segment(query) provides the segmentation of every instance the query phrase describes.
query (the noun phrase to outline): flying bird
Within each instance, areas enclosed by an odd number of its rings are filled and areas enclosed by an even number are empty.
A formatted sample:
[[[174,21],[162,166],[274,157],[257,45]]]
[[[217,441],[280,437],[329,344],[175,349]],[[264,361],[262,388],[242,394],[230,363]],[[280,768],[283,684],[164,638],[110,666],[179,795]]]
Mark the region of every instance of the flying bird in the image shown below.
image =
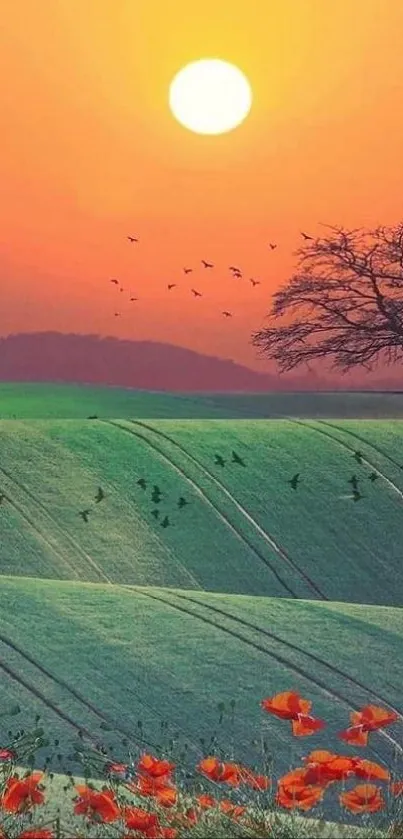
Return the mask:
[[[215,465],[219,465],[222,467],[224,467],[225,463],[225,461],[222,457],[222,456],[215,454]]]
[[[299,477],[300,473],[298,473],[294,475],[293,478],[288,481],[291,485],[294,490],[298,489],[297,488],[298,483],[300,482]]]
[[[369,479],[372,483],[373,482],[378,479],[379,475],[375,472],[373,472],[369,475]]]
[[[232,451],[232,462],[237,463],[243,466],[247,466],[246,465],[243,459],[234,451]]]
[[[357,490],[358,486],[358,480],[355,474],[349,479],[348,478],[348,482],[352,484],[354,490]]]
[[[178,506],[180,510],[190,503],[185,498],[181,496],[178,501]]]
[[[192,268],[188,268],[184,267],[183,270],[185,274],[191,273],[193,270]]]
[[[170,522],[168,516],[165,516],[165,517],[161,523],[161,526],[165,528],[169,526],[170,524]]]
[[[353,492],[352,498],[354,502],[360,501],[359,500],[363,497],[364,497],[358,490],[354,489]]]
[[[173,284],[168,284],[167,288],[169,289],[167,290],[170,290],[175,287],[176,287],[176,284],[172,283]]]
[[[115,313],[114,316],[117,317],[122,315],[119,313]]]
[[[144,490],[145,490],[147,485],[145,479],[141,478],[137,481],[137,484]]]
[[[213,268],[214,266],[215,265],[204,260],[201,260],[201,261],[205,268]]]
[[[252,278],[250,278],[250,281],[253,286],[255,286],[261,283],[259,282],[261,281],[255,280]]]
[[[196,290],[192,288],[191,290],[195,297],[201,297],[202,295],[201,293]]]
[[[222,312],[223,316],[228,317],[232,317],[232,314],[231,313],[227,311],[224,311]]]
[[[363,456],[361,452],[359,451],[355,451],[353,455],[353,457],[357,462],[357,463],[361,465]]]
[[[110,282],[114,284],[119,285],[119,281],[116,279],[111,279]]]
[[[272,250],[276,249],[277,245],[278,244],[269,243],[269,246],[271,250]]]
[[[312,237],[301,231],[301,236],[306,240],[313,240],[313,237]]]
[[[90,512],[90,509],[86,509],[86,510],[81,511],[77,514],[80,515],[85,523],[88,523],[88,516]]]
[[[154,509],[151,513],[151,514],[156,520],[159,516],[159,512],[160,513],[159,509]]]
[[[98,490],[97,494],[95,498],[95,503],[99,503],[100,502],[104,499],[105,495],[105,494],[100,486],[98,489]]]
[[[236,273],[241,273],[241,271],[238,267],[234,266],[229,266],[229,270]]]
[[[127,236],[127,239],[132,243],[137,242],[140,240],[136,237],[130,236]]]
[[[138,298],[136,297],[131,297],[130,300],[130,302],[133,302],[138,300]]]
[[[242,278],[242,276],[243,276],[241,272],[233,272],[233,277],[236,278]]]

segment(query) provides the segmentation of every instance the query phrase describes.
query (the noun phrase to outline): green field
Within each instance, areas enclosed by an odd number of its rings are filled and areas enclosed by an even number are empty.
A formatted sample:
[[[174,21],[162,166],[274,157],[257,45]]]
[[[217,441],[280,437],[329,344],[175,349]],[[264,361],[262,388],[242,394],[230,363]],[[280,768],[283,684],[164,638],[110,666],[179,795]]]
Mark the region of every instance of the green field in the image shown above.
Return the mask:
[[[91,739],[110,743],[116,757],[122,756],[122,737],[159,752],[164,745],[160,724],[166,721],[179,753],[185,744],[187,759],[193,766],[202,756],[213,733],[237,760],[259,764],[261,733],[268,740],[277,777],[310,750],[321,747],[355,754],[334,736],[347,725],[349,712],[371,702],[403,711],[403,575],[402,571],[403,425],[399,419],[358,418],[359,396],[351,394],[350,412],[356,419],[340,419],[340,394],[305,396],[305,412],[300,408],[301,393],[248,397],[226,396],[181,397],[110,390],[56,387],[53,402],[51,386],[2,385],[0,389],[0,490],[4,495],[0,508],[0,669],[4,670],[0,695],[4,707],[20,702],[26,727],[40,713],[45,726],[64,743],[82,728]],[[326,731],[302,740],[291,737],[289,725],[264,714],[258,706],[262,697],[293,688],[313,700],[314,715],[329,722]],[[364,755],[392,766],[402,739],[400,722],[372,736]],[[272,396],[274,409],[290,397],[284,418],[246,418],[247,412],[264,413]],[[363,498],[354,504],[348,479],[355,472]],[[364,414],[368,416],[370,399],[377,399],[375,415],[380,415],[380,394],[366,395]],[[161,503],[151,503],[152,485],[162,488]],[[302,481],[295,492],[287,481],[299,471]],[[0,717],[3,743],[11,721]],[[101,485],[106,496],[98,505],[93,498]],[[233,449],[243,459],[245,466],[230,461]],[[222,701],[227,709],[220,724],[217,706]],[[176,504],[181,495],[190,503],[181,510]],[[228,710],[231,698],[236,702],[234,720]],[[89,508],[88,524],[77,513]],[[215,464],[215,454],[223,455],[225,466]],[[339,409],[329,415],[330,396]],[[361,465],[352,457],[358,448],[362,454]],[[144,491],[136,482],[143,476],[148,483]],[[330,800],[328,812],[341,818]],[[172,526],[160,527],[166,514]],[[159,520],[150,514],[158,507]]]

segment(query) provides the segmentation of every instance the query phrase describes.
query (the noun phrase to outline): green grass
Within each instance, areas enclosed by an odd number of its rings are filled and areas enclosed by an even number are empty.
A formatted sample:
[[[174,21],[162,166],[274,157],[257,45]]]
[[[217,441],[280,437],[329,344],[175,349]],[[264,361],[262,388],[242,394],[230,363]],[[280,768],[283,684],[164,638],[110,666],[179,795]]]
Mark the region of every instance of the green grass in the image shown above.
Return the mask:
[[[214,732],[228,757],[261,767],[261,735],[265,737],[274,762],[274,777],[301,763],[301,756],[326,743],[326,748],[353,754],[358,750],[343,746],[335,734],[347,725],[349,712],[369,702],[387,703],[400,710],[403,684],[403,624],[399,608],[286,600],[150,588],[141,588],[3,577],[0,593],[0,668],[9,668],[2,684],[3,707],[18,701],[24,709],[24,719],[41,714],[41,725],[63,744],[76,737],[76,726],[86,729],[88,735],[112,746],[115,759],[124,758],[121,742],[127,735],[139,750],[143,747],[141,736],[157,755],[168,741],[160,723],[169,722],[169,737],[176,737],[176,759],[186,743],[188,764],[192,767],[212,748],[208,740]],[[314,715],[327,721],[327,729],[305,740],[291,738],[289,723],[267,716],[259,706],[261,698],[292,687],[313,700]],[[394,724],[384,733],[374,733],[364,755],[394,767],[394,743],[399,742],[400,724]],[[9,722],[1,721],[0,734],[4,743]],[[222,701],[226,709],[220,725],[217,705]],[[230,710],[231,698],[237,702],[233,719]],[[105,721],[112,727],[109,733],[101,729]],[[335,813],[331,794],[328,813]],[[70,718],[60,718],[60,710]]]
[[[91,739],[109,744],[116,759],[124,758],[123,739],[161,755],[172,738],[173,756],[194,766],[204,754],[218,749],[210,741],[214,734],[228,757],[259,766],[265,737],[277,778],[317,747],[356,754],[335,737],[347,725],[350,711],[370,702],[403,710],[403,576],[401,572],[403,481],[403,424],[380,416],[403,416],[403,396],[372,394],[171,395],[74,386],[0,385],[0,490],[6,497],[0,505],[0,638],[1,704],[5,708],[17,701],[22,706],[21,725],[27,729],[38,713],[49,736],[59,738],[68,767],[77,772],[66,745],[81,727]],[[327,729],[308,739],[291,738],[290,725],[265,715],[258,705],[262,697],[293,688],[313,700],[313,714],[328,721]],[[372,735],[364,756],[394,767],[396,742],[401,745],[401,723]],[[152,516],[151,485],[162,487],[161,516],[168,515],[172,526],[165,529]],[[340,814],[336,792],[326,802],[326,817],[358,823]],[[356,473],[364,497],[355,505],[347,479]],[[9,721],[0,715],[0,745],[6,744]],[[295,492],[286,481],[298,471],[302,481]],[[245,459],[246,468],[230,462],[232,449]],[[93,502],[99,485],[107,496],[99,505]],[[191,502],[183,511],[176,506],[181,494]],[[224,469],[213,463],[216,452],[226,458]],[[135,483],[143,475],[149,481],[146,493]],[[356,448],[364,454],[362,466],[352,458]],[[91,507],[88,525],[77,513]],[[372,484],[368,476],[375,469],[379,478]],[[218,704],[226,706],[221,723]]]
[[[403,577],[401,573],[401,524],[403,493],[403,471],[367,444],[320,422],[275,420],[169,420],[129,421],[32,420],[0,422],[1,453],[0,488],[8,495],[1,507],[0,573],[47,578],[180,587],[231,593],[310,598],[399,606],[403,600]],[[403,460],[403,440],[399,421],[360,421],[361,434],[389,435],[389,451]],[[142,475],[162,488],[161,516],[168,514],[172,525],[164,530],[151,514],[150,488],[144,493],[135,481]],[[359,476],[365,497],[355,505],[351,499],[348,479],[354,471]],[[108,497],[99,505],[92,503],[98,484],[103,487]],[[295,492],[286,481],[296,472],[301,472],[301,484]],[[366,462],[358,466],[351,455],[356,447],[362,448]],[[246,468],[230,462],[232,448],[245,459]],[[228,461],[223,469],[214,464],[214,453],[221,452]],[[83,522],[77,511],[93,506],[88,525]],[[180,494],[192,502],[182,511],[176,507]],[[367,479],[374,467],[381,475],[374,484]]]
[[[94,414],[104,417],[183,418],[262,418],[270,416],[279,416],[359,418],[403,418],[403,393],[338,391],[321,392],[217,393],[177,393],[144,391],[125,388],[53,383],[3,382],[0,386],[0,418],[38,419],[49,418],[79,419]]]

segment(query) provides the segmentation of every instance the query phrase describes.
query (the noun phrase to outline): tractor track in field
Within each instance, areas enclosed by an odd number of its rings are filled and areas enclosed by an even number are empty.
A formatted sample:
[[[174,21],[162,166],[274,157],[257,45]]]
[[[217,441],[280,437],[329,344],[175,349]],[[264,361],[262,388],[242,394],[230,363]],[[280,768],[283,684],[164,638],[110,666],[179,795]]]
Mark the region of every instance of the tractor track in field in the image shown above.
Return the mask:
[[[324,420],[316,420],[324,425],[335,429],[348,436],[354,437],[365,444],[374,451],[381,455],[400,470],[403,468],[401,464],[396,461],[385,449],[383,449],[373,442],[370,441],[350,429],[346,429],[335,424]]]
[[[379,702],[382,702],[401,717],[403,717],[403,709],[399,709],[392,705],[388,699],[365,685],[361,682],[329,662],[293,643],[284,639],[277,635],[243,618],[238,617],[220,607],[209,604],[202,603],[198,600],[182,593],[175,592],[176,596],[183,599],[205,607],[212,611],[216,612],[232,620],[272,639],[290,649],[300,653],[327,668],[333,673],[338,675],[349,681],[355,686],[361,688]]]
[[[92,558],[81,546],[59,523],[49,512],[45,505],[40,502],[29,489],[22,484],[7,470],[0,466],[0,473],[4,475],[7,479],[25,494],[41,511],[52,523],[56,529],[73,547],[78,553],[97,573],[105,582],[111,584],[113,583]],[[31,526],[35,531],[52,549],[75,573],[77,579],[81,579],[74,568],[59,550],[53,547],[47,536],[45,536],[35,522],[26,513],[22,507],[5,493],[7,499],[10,503]]]
[[[190,484],[196,493],[204,499],[214,512],[236,536],[240,540],[268,567],[282,587],[288,592],[293,599],[298,599],[298,597],[293,591],[281,578],[269,562],[259,550],[252,545],[248,538],[241,533],[231,522],[227,517],[226,514],[221,512],[209,498],[208,496],[197,484],[183,469],[173,462],[165,452],[140,433],[112,420],[99,420],[99,421],[116,428],[130,435],[140,439],[164,458],[166,462]]]
[[[326,695],[332,699],[347,707],[350,711],[355,710],[344,696],[337,691],[329,689],[323,681],[315,678],[307,671],[293,664],[288,660],[282,656],[270,651],[265,647],[245,637],[239,633],[211,620],[211,619],[198,614],[182,605],[179,605],[154,593],[140,591],[138,586],[129,586],[133,589],[147,597],[164,603],[172,608],[198,619],[205,623],[218,629],[241,641],[279,663],[284,665],[307,680],[311,684],[316,685]],[[400,754],[403,754],[403,750],[399,743],[385,731],[379,729],[376,733],[391,744]],[[371,746],[374,753],[382,760],[382,756]],[[169,596],[175,596],[174,592],[169,592]]]
[[[98,707],[88,700],[78,691],[70,685],[62,678],[53,674],[32,656],[10,639],[0,633],[0,642],[19,654],[24,659],[34,666],[49,679],[67,691],[84,706],[98,717],[103,722],[110,726],[111,730],[115,731],[132,740],[138,740],[155,749],[155,743],[151,743],[143,737],[134,736],[132,732],[120,725],[118,726],[109,719]],[[164,717],[161,712],[153,708],[146,703],[146,706],[159,717]],[[192,738],[185,734],[186,739],[194,746]],[[81,727],[82,732],[86,730]]]
[[[279,556],[298,574],[302,577],[308,586],[315,591],[320,598],[324,600],[329,600],[317,585],[273,538],[267,531],[262,528],[259,524],[246,509],[233,495],[217,477],[199,460],[187,451],[187,449],[176,441],[171,437],[158,429],[156,429],[142,421],[136,420],[129,420],[130,424],[141,426],[155,435],[167,440],[172,445],[179,449],[188,459],[196,465],[198,469],[212,481],[230,500],[245,519],[249,522],[275,553]]]
[[[323,429],[317,427],[310,424],[310,421],[306,420],[299,420],[295,418],[287,418],[287,421],[293,424],[297,424],[312,431],[323,435],[337,443],[341,447],[353,453],[356,451],[354,447],[336,437]],[[397,494],[403,499],[403,493],[395,483],[390,479],[374,464],[363,455],[361,460],[364,462],[386,482],[393,490]]]

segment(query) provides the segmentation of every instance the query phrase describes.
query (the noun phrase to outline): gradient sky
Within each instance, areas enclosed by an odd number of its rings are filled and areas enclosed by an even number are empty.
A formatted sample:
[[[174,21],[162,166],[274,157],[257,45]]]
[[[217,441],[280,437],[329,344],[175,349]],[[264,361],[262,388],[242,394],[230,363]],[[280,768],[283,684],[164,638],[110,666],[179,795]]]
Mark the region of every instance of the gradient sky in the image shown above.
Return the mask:
[[[291,274],[301,229],[319,235],[318,221],[349,226],[393,224],[401,220],[403,205],[403,0],[148,0],[13,0],[2,7],[0,32],[1,106],[0,110],[1,150],[0,159],[1,335],[24,331],[56,330],[165,341],[233,359],[262,370],[273,367],[256,359],[256,350],[248,344],[251,331],[260,327],[270,306],[271,293]],[[170,80],[184,64],[202,57],[217,57],[233,62],[246,73],[255,95],[250,117],[235,131],[215,138],[190,133],[175,121],[167,105]],[[108,281],[115,276],[140,302],[132,303]],[[239,264],[247,279],[233,280],[226,267]],[[202,257],[217,263],[214,272],[199,268]],[[186,279],[181,271],[184,264],[198,269]],[[138,235],[141,243],[130,246],[125,235]],[[203,298],[193,299],[189,286],[202,290]],[[168,294],[165,284],[176,281],[181,285]],[[252,288],[247,277],[259,278],[262,285]],[[234,312],[232,320],[221,317],[223,308]],[[278,242],[277,251],[268,250],[268,241]]]

